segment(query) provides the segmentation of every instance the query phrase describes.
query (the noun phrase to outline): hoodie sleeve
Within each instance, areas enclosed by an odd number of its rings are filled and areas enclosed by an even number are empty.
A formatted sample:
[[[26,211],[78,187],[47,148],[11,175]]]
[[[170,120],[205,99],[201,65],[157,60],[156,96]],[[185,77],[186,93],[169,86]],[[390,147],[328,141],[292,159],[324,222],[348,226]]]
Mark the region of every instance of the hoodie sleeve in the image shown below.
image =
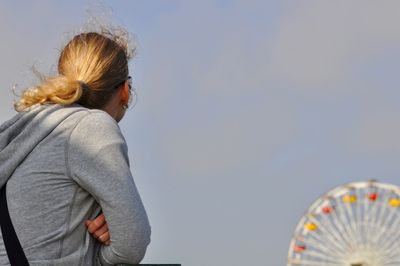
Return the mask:
[[[150,241],[150,227],[146,213],[130,171],[126,143],[115,120],[104,111],[92,111],[80,120],[71,133],[66,151],[67,170],[73,179],[93,196],[100,205],[107,221],[110,234],[111,242],[109,246],[102,245],[100,252],[100,260],[103,265],[114,265],[119,263],[138,264],[144,256],[146,248]]]

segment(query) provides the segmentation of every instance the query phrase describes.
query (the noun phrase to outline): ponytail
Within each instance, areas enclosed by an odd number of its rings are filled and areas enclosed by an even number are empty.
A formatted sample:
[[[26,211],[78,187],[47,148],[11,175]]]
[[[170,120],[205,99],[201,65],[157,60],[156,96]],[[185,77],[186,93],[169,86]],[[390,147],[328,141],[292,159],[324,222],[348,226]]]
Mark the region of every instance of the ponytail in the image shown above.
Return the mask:
[[[28,89],[23,92],[19,101],[14,104],[14,108],[19,112],[35,104],[42,104],[50,102],[65,105],[71,104],[79,100],[82,94],[82,92],[85,86],[84,82],[76,80],[72,80],[60,75],[61,76],[52,77],[45,80],[39,85]]]

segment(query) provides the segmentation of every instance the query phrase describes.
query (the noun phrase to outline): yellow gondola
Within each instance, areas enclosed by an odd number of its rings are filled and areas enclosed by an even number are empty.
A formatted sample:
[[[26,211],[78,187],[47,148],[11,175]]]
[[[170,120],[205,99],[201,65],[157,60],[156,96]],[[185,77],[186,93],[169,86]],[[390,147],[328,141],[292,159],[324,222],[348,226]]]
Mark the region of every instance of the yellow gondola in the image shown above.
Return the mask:
[[[346,203],[355,203],[357,200],[357,196],[355,195],[351,195],[347,194],[349,195],[344,195],[342,198],[343,202]]]
[[[318,228],[318,226],[316,224],[312,223],[306,223],[304,227],[308,230],[313,231],[317,230]]]
[[[389,198],[388,204],[392,207],[399,207],[400,205],[400,199],[398,198],[391,198],[390,200]]]

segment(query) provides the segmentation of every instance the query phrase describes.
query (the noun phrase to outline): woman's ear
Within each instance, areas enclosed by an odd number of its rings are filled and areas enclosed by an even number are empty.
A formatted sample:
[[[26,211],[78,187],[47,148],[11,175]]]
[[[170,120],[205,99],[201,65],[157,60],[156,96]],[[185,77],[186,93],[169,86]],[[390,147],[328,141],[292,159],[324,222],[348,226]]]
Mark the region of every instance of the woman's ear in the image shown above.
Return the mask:
[[[120,96],[121,102],[123,105],[127,105],[129,102],[129,96],[130,98],[129,91],[129,86],[128,81],[126,81],[121,85],[120,92]]]

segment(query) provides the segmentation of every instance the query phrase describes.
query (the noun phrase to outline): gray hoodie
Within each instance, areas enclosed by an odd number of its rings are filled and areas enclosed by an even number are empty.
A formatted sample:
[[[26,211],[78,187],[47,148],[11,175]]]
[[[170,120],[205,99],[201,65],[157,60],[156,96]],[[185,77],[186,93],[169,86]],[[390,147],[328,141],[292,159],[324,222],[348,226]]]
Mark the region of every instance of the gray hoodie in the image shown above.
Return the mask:
[[[7,184],[7,199],[11,219],[30,265],[112,265],[120,263],[136,264],[140,262],[150,241],[150,228],[147,216],[130,171],[126,143],[116,121],[104,111],[87,109],[76,104],[64,107],[56,104],[33,105],[28,111],[19,113],[0,127],[0,187]],[[112,244],[108,246],[102,245],[87,232],[85,221],[96,217],[101,210],[104,214],[108,224]],[[9,265],[2,237],[0,232],[0,265]]]

